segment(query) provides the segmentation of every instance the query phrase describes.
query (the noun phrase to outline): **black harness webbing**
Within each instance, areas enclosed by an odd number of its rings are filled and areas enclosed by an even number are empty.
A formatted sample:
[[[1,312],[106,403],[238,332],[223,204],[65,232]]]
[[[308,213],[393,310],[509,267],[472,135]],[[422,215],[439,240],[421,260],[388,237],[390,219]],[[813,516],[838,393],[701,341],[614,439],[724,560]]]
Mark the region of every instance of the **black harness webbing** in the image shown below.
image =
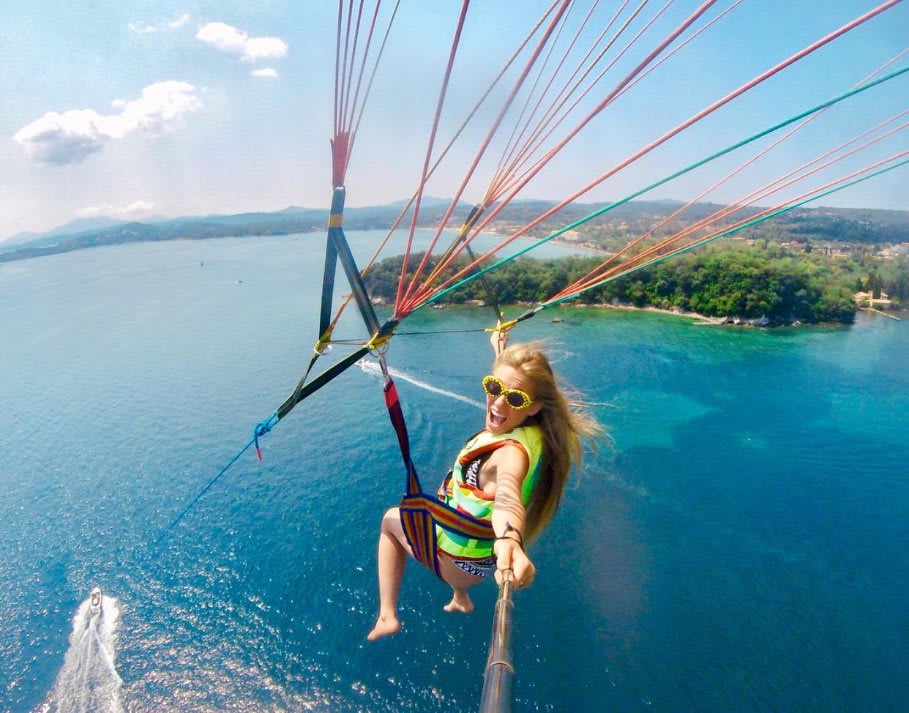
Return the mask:
[[[374,344],[390,336],[398,322],[392,319],[380,326],[359,271],[346,239],[342,225],[345,196],[345,188],[334,187],[326,244],[326,250],[320,313],[319,338],[305,373],[292,393],[278,409],[276,414],[279,420],[292,410],[295,405],[329,382],[375,348]],[[310,373],[324,346],[330,340],[332,325],[332,312],[336,267],[339,261],[347,278],[362,318],[372,341],[331,366],[314,379],[307,382]]]
[[[331,238],[332,228],[329,228],[326,238],[326,247],[321,300],[319,335],[320,340],[325,338],[332,321],[333,293],[337,261],[337,253],[334,242]],[[332,216],[335,212],[333,197]]]
[[[309,382],[301,381],[294,391],[276,411],[279,420],[290,412],[296,404],[303,400],[353,365],[360,359],[369,353],[370,349],[364,346],[359,348],[355,351],[330,367]]]
[[[454,239],[439,259],[440,264],[449,259],[459,243],[463,243],[470,263],[476,262],[476,257],[467,239],[467,234],[481,216],[487,207],[481,203],[473,206]],[[487,279],[485,274],[481,272],[479,278],[484,291],[500,323],[505,322],[496,293]],[[475,272],[480,269],[479,264],[470,272]]]

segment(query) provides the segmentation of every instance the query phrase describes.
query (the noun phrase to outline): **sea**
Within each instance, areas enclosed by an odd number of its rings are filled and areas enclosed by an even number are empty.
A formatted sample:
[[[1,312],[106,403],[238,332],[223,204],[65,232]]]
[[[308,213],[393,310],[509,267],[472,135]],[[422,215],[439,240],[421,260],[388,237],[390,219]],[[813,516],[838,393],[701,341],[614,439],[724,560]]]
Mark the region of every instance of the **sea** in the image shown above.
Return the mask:
[[[375,643],[364,641],[377,613],[375,554],[380,518],[404,491],[403,470],[374,359],[350,369],[299,405],[260,439],[261,462],[251,447],[220,474],[294,388],[309,362],[317,332],[325,236],[303,235],[126,244],[0,264],[0,711],[213,711],[450,712],[478,710],[497,591],[491,583],[475,587],[473,615],[444,613],[450,591],[419,565],[407,566],[401,598],[402,633]],[[606,427],[608,436],[572,480],[554,522],[530,551],[539,571],[534,585],[515,596],[513,710],[614,712],[789,711],[816,713],[909,711],[909,321],[860,312],[854,325],[764,329],[709,325],[673,315],[567,306],[542,312],[514,328],[511,340],[545,340],[558,373]],[[418,468],[428,489],[435,488],[464,439],[483,426],[480,380],[490,367],[489,308],[420,309],[403,323],[384,356],[396,376]],[[363,338],[364,328],[355,310],[348,310],[334,333],[339,340]],[[377,233],[348,233],[358,261],[366,261]],[[351,348],[340,342],[316,364],[332,364]],[[100,611],[91,611],[88,592],[97,585],[105,593]],[[347,287],[339,270],[337,298]]]

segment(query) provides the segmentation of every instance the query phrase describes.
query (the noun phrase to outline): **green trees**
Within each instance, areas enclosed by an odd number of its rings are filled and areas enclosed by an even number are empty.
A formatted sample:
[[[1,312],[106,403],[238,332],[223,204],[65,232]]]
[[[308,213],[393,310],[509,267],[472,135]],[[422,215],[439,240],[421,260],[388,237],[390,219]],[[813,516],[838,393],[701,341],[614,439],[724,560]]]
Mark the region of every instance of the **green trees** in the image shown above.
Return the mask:
[[[857,308],[852,296],[858,286],[884,291],[897,299],[909,299],[909,256],[887,261],[867,254],[850,259],[827,257],[822,251],[795,252],[775,242],[758,241],[754,246],[738,242],[712,246],[705,250],[676,257],[584,292],[578,301],[594,304],[616,303],[695,312],[712,317],[737,317],[756,320],[764,318],[773,324],[838,322],[852,323]],[[501,303],[540,304],[600,264],[601,258],[574,257],[540,260],[523,257],[487,274],[487,279]],[[366,281],[372,295],[392,300],[403,258],[397,257],[385,260],[374,268]],[[487,300],[479,279],[445,296],[446,303],[461,303],[472,300]]]
[[[909,255],[902,255],[881,267],[882,288],[892,299],[901,302],[909,300]]]

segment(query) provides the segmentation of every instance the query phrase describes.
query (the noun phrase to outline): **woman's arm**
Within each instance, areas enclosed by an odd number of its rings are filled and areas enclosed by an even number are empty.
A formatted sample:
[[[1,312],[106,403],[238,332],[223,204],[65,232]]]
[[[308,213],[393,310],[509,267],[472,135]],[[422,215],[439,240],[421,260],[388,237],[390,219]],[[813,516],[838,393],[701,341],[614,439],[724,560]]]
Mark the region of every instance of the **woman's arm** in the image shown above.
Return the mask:
[[[497,558],[496,581],[501,584],[505,571],[511,570],[517,588],[529,586],[535,577],[535,567],[524,550],[522,537],[525,529],[525,510],[521,500],[521,488],[529,466],[528,458],[522,449],[516,445],[509,444],[495,451],[487,465],[495,468],[496,485],[494,506],[491,519],[496,536],[493,551]]]

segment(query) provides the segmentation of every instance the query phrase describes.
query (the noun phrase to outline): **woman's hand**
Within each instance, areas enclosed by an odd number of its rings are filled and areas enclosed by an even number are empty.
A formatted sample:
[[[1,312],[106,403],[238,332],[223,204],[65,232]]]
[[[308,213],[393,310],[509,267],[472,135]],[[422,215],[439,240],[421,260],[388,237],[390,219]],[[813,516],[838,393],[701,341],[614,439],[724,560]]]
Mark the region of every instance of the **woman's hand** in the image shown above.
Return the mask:
[[[495,357],[498,357],[507,346],[508,336],[507,330],[501,330],[501,321],[497,321],[496,329],[491,334],[490,340],[494,353]]]
[[[536,568],[516,539],[509,537],[496,540],[494,548],[497,559],[497,569],[495,573],[495,577],[497,584],[501,585],[506,576],[510,572],[516,590],[530,586],[535,578]]]

